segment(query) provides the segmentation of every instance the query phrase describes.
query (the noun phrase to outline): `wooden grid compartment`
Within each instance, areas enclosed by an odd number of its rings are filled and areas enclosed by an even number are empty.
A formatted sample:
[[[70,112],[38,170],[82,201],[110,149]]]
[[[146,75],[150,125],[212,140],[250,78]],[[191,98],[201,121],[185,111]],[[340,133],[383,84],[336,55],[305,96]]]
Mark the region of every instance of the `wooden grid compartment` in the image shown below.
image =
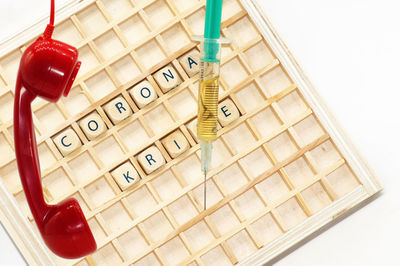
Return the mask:
[[[72,196],[79,201],[97,242],[99,250],[85,258],[73,261],[54,259],[57,265],[230,265],[247,261],[260,252],[267,252],[286,241],[282,239],[289,231],[297,230],[310,220],[368,185],[366,180],[347,158],[342,144],[338,143],[303,90],[295,84],[294,74],[280,62],[284,59],[266,37],[265,32],[245,8],[251,1],[224,0],[221,34],[233,42],[221,49],[220,102],[229,99],[238,110],[239,117],[230,123],[219,126],[218,139],[214,142],[212,168],[207,178],[207,210],[203,210],[203,176],[200,170],[200,149],[193,126],[195,122],[199,75],[186,72],[179,59],[200,47],[189,38],[203,33],[205,9],[203,0],[89,0],[80,10],[61,21],[55,29],[55,37],[78,47],[83,65],[68,97],[53,105],[38,99],[32,106],[41,166],[45,199],[51,204]],[[36,230],[18,176],[13,144],[12,121],[13,88],[19,59],[28,42],[0,56],[0,178],[29,223]],[[138,180],[123,191],[111,173],[126,161],[130,163],[138,174]],[[73,130],[80,142],[80,146],[70,153],[62,153],[53,140],[67,129]],[[177,156],[172,156],[164,141],[174,132],[179,132],[188,143],[189,148]],[[148,151],[150,146],[156,149],[166,161],[153,171],[147,171],[141,154]],[[117,122],[110,117],[107,104],[117,99],[124,99],[124,106],[131,111],[127,117]],[[106,130],[93,137],[88,136],[80,122],[96,113],[97,122],[102,122]],[[166,67],[175,71],[179,81],[171,90],[157,78],[157,73]],[[154,95],[152,101],[141,103],[132,92],[132,88],[141,84],[152,87]],[[380,188],[375,187],[370,196]]]

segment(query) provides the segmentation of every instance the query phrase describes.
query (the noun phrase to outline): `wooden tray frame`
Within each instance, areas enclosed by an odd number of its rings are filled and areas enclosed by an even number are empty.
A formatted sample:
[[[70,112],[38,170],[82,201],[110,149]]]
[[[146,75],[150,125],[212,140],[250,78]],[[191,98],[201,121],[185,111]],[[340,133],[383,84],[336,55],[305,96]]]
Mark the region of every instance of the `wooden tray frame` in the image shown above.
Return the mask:
[[[243,6],[251,17],[259,30],[288,73],[318,117],[320,121],[352,169],[362,185],[342,198],[336,201],[322,211],[312,216],[302,223],[261,249],[252,256],[241,263],[245,265],[261,265],[277,256],[356,205],[364,201],[382,189],[379,181],[357,150],[315,89],[272,25],[265,13],[262,5],[256,0],[240,0]],[[0,181],[0,219],[6,229],[28,263],[34,265],[52,265],[54,262],[25,219],[14,198],[8,191],[4,184]],[[16,46],[24,43],[40,33],[47,18],[44,19],[0,45],[0,56],[5,54]],[[94,2],[93,0],[72,1],[58,11],[57,16],[58,20],[63,20],[76,11]]]

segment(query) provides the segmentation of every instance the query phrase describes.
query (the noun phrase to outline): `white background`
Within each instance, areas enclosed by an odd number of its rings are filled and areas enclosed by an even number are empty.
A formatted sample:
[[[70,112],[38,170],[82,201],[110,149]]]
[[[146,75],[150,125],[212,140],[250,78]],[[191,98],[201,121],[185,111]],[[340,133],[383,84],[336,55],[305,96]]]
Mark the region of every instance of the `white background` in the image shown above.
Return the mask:
[[[382,181],[385,189],[377,199],[281,259],[275,264],[280,266],[347,265],[398,265],[400,229],[400,206],[398,197],[400,185],[400,131],[400,87],[399,83],[400,69],[400,2],[395,0],[338,0],[332,1],[310,0],[262,0],[268,13],[290,48],[363,154]],[[48,11],[48,0],[0,0],[0,40],[29,24]],[[24,261],[2,228],[0,228],[0,255],[2,262],[8,265],[23,265]],[[58,0],[58,4],[66,0]]]

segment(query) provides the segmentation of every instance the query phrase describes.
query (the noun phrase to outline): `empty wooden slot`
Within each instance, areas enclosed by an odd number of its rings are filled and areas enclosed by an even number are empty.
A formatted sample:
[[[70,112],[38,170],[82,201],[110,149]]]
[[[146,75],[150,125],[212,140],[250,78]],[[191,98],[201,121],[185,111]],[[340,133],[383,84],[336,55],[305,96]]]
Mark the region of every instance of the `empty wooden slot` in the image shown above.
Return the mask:
[[[150,254],[146,256],[134,263],[133,264],[133,265],[138,266],[146,266],[151,265],[153,266],[162,265],[159,260],[160,259],[157,259],[156,255],[153,254],[155,253],[150,253]]]
[[[237,85],[243,81],[247,78],[249,74],[244,67],[238,58],[239,57],[235,57],[229,61],[225,63],[221,66],[220,74],[224,81],[226,82],[230,89],[234,88]]]
[[[50,168],[56,163],[56,158],[54,154],[51,150],[47,144],[47,143],[44,142],[38,145],[38,151],[40,166],[41,171],[44,172],[45,172]]]
[[[130,55],[128,55],[120,59],[111,65],[111,69],[112,69],[116,77],[121,84],[125,84],[133,80],[138,77],[141,73],[141,72],[135,61],[134,61]]]
[[[252,254],[257,250],[257,248],[247,232],[244,230],[242,230],[227,240],[226,242],[229,247],[232,251],[235,257],[239,262],[250,256]]]
[[[124,47],[113,30],[111,30],[105,33],[104,33],[96,39],[95,38],[94,43],[102,56],[105,60],[107,60],[120,53],[123,51]]]
[[[184,179],[188,184],[197,184],[201,179],[202,181],[202,175],[199,169],[201,169],[201,163],[199,159],[196,155],[192,155],[187,158],[186,158],[176,165],[178,169]]]
[[[53,201],[58,202],[65,196],[69,194],[73,189],[74,187],[71,181],[65,171],[62,167],[60,167],[43,177],[43,181],[42,182],[46,196]]]
[[[261,105],[265,103],[265,100],[259,90],[256,84],[255,83],[251,83],[235,93],[236,97],[245,110],[246,112],[250,112],[254,110],[259,108]]]
[[[5,57],[0,58],[0,66],[3,68],[4,72],[2,73],[6,80],[7,84],[15,84],[15,83],[17,76],[20,60],[22,53],[19,49],[16,49],[4,56]]]
[[[94,253],[91,255],[92,261],[98,265],[104,264],[107,265],[118,265],[122,263],[123,261],[121,257],[114,247],[111,243],[110,243],[105,246],[99,249]]]
[[[102,30],[107,24],[107,22],[95,3],[94,3],[78,13],[77,13],[76,17],[77,17],[86,35],[92,35]]]
[[[261,76],[260,77],[260,81],[263,86],[263,90],[266,95],[270,97],[277,94],[286,89],[292,84],[292,82],[288,76],[280,66],[279,66],[269,71]]]
[[[163,92],[164,93],[168,92],[170,90],[175,88],[180,84],[183,82],[175,69],[172,65],[167,65],[155,73],[153,75],[154,78]]]
[[[54,137],[53,136],[53,141],[56,146],[63,156],[66,156],[76,150],[80,147],[82,146],[81,140],[79,138],[75,131],[71,128],[67,128],[58,134]]]
[[[274,56],[267,45],[266,45],[264,41],[261,41],[256,44],[245,51],[244,53],[246,57],[248,63],[254,72],[259,70],[273,63],[273,61],[275,58]]]
[[[265,207],[262,201],[254,189],[249,189],[234,200],[235,202],[246,219],[250,219],[251,218],[263,210]],[[251,206],[251,208],[248,207]]]
[[[80,184],[85,184],[90,180],[98,173],[99,169],[97,165],[94,161],[91,155],[86,151],[82,153],[75,157],[70,159],[67,163],[72,172],[74,179],[75,180]]]
[[[134,227],[119,237],[118,240],[125,252],[125,253],[128,257],[128,259],[132,259],[137,257],[137,256],[143,252],[148,249],[148,244],[141,234],[137,228],[138,227]],[[152,265],[154,264],[149,264]]]
[[[198,215],[198,213],[196,209],[192,203],[191,202],[187,195],[184,195],[184,196],[178,199],[172,203],[168,206],[168,209],[174,218],[176,222],[180,225],[182,225],[189,221]]]
[[[147,68],[145,69],[150,69],[159,63],[166,58],[162,50],[156,40],[152,40],[142,45],[142,46],[136,49],[136,53],[144,66]]]
[[[0,160],[0,165],[2,165],[7,162],[8,162],[11,157],[13,157],[13,153],[14,153],[13,149],[10,144],[5,137],[3,133],[0,133],[0,155],[1,153]]]
[[[149,32],[149,30],[144,23],[139,14],[136,14],[119,24],[119,27],[129,44],[132,44],[140,42]]]
[[[165,1],[163,0],[156,0],[151,4],[143,9],[144,11],[147,15],[149,19],[150,24],[152,25],[153,29],[157,29],[167,24],[173,17],[173,15],[169,7]]]
[[[245,16],[234,23],[228,27],[229,32],[234,34],[231,34],[232,41],[236,43],[239,47],[242,47],[246,45],[252,40],[260,36],[253,24],[250,20],[248,16]]]
[[[257,183],[256,187],[266,200],[270,203],[274,203],[283,198],[288,194],[289,190],[288,186],[287,185],[283,180],[280,174],[278,173],[274,173],[274,174],[268,177],[264,180],[258,184]]]
[[[117,202],[117,203],[106,209],[101,212],[101,215],[105,222],[109,231],[109,236],[113,233],[118,233],[122,231],[122,230],[126,230],[130,225],[132,221],[125,208],[121,203],[122,202]]]
[[[241,6],[237,0],[224,0],[223,4],[222,13],[222,21],[226,21],[229,18],[234,16],[240,12],[241,10],[242,12],[242,8]]]
[[[308,106],[307,106],[302,98],[296,90],[278,101],[278,105],[283,112],[285,116],[289,121],[293,121],[294,120],[305,113],[308,109]]]
[[[130,1],[128,0],[108,0],[106,1],[102,1],[102,4],[103,2],[105,6],[109,15],[115,20],[131,12],[133,7]]]
[[[146,80],[145,80],[135,85],[129,92],[131,96],[139,108],[142,108],[148,104],[154,101],[158,96],[154,88],[151,84],[151,83]]]
[[[190,148],[190,144],[189,143],[183,134],[180,130],[177,130],[172,133],[163,139],[161,141],[163,145],[169,154],[173,159],[178,157],[178,156],[182,154]]]
[[[71,45],[75,46],[80,42],[82,41],[82,37],[78,30],[71,20],[69,19],[68,19],[61,23],[56,26],[53,34],[53,38],[67,43]]]
[[[121,160],[123,155],[123,151],[121,149],[119,145],[113,136],[110,136],[103,140],[99,143],[94,146],[94,150],[96,153],[98,157],[103,163],[105,166],[109,166],[114,164],[116,162]]]
[[[221,171],[218,175],[218,180],[221,184],[223,189],[226,194],[230,194],[236,191],[247,183],[248,181],[246,177],[241,170],[237,164],[236,163]]]
[[[211,265],[226,266],[230,266],[233,264],[232,263],[227,255],[221,247],[222,246],[217,246],[201,256],[201,261],[206,265]]]
[[[314,141],[325,134],[324,130],[323,130],[318,122],[313,115],[311,115],[306,118],[297,124],[293,127],[296,132],[296,133],[300,138],[302,142],[303,145],[306,145]]]
[[[90,102],[83,92],[80,86],[74,86],[70,91],[68,95],[68,97],[62,97],[61,100],[65,108],[71,116],[75,116],[79,114],[85,110],[90,106]]]
[[[327,176],[327,179],[335,191],[335,193],[341,197],[354,189],[358,186],[359,186],[359,182],[350,169],[347,165],[343,165],[331,173]]]
[[[239,162],[243,165],[246,170],[248,176],[253,179],[256,178],[265,172],[272,167],[272,164],[270,160],[263,150],[262,148],[258,148],[244,157],[239,160]]]
[[[134,120],[118,131],[118,133],[125,145],[130,151],[135,152],[136,152],[143,148],[144,143],[148,142],[149,137],[148,135],[141,124],[139,120]]]
[[[317,164],[316,166],[319,171],[321,171],[331,166],[337,162],[341,159],[341,156],[334,145],[331,141],[332,140],[327,140],[309,152],[314,160]]]
[[[79,48],[79,57],[81,61],[82,62],[83,62],[81,66],[77,76],[78,78],[86,74],[93,69],[99,65],[99,61],[98,59],[93,52],[89,45],[86,45]],[[70,96],[66,97],[69,98],[69,97]]]
[[[290,136],[287,132],[283,132],[283,133],[274,138],[268,142],[268,146],[271,150],[278,161],[282,161],[286,159],[291,156],[291,155],[297,151],[297,148]]]
[[[136,170],[131,163],[129,161],[119,166],[111,172],[111,174],[115,181],[117,183],[121,190],[125,190],[132,186],[134,184],[139,181],[140,178]]]
[[[171,127],[173,123],[173,121],[170,115],[167,111],[163,104],[161,104],[150,111],[144,115],[144,118],[155,134],[166,133],[165,131]]]
[[[282,204],[276,208],[276,210],[282,220],[283,224],[285,230],[289,230],[305,220],[307,216],[302,208],[299,204],[296,198],[293,197]]]
[[[142,223],[145,228],[152,243],[156,243],[163,239],[170,234],[173,230],[173,228],[163,212],[161,211],[158,212],[147,219]]]
[[[14,97],[12,93],[10,92],[8,92],[0,96],[0,119],[3,123],[11,121],[12,117],[13,119],[13,114],[12,110],[13,110]]]
[[[225,163],[227,159],[228,159],[232,156],[225,145],[222,140],[218,138],[217,140],[213,142],[212,157],[211,167],[214,168],[219,167]],[[200,154],[200,149],[198,152],[199,156]]]
[[[199,73],[200,67],[200,53],[197,49],[193,49],[179,58],[179,62],[189,77],[193,77],[195,74]]]
[[[175,6],[180,13],[181,11],[181,13],[189,9],[193,8],[199,4],[200,3],[196,0],[174,0]]]
[[[204,6],[186,17],[186,21],[194,35],[202,35],[204,32],[205,11],[205,10]]]
[[[102,205],[106,202],[112,199],[115,195],[114,191],[112,189],[105,178],[106,177],[100,177],[92,183],[91,183],[84,188],[86,193],[89,197],[90,202],[94,208],[100,207]]]
[[[300,193],[309,208],[312,212],[313,213],[315,213],[319,211],[328,205],[332,202],[329,196],[323,187],[320,182],[317,182],[312,185]]]
[[[300,158],[292,162],[284,167],[285,170],[290,179],[296,188],[297,187],[303,186],[307,184],[308,184],[313,180],[314,176],[314,174],[308,163],[304,158],[305,157],[300,157]]]
[[[52,103],[49,103],[44,106],[38,110],[34,111],[34,113],[35,117],[39,120],[42,127],[41,129],[40,127],[41,132],[46,132],[53,133],[65,122],[65,118],[64,116],[59,109],[56,104]]]
[[[132,115],[132,111],[129,105],[125,99],[121,96],[117,96],[117,97],[113,99],[104,105],[103,108],[105,112],[114,125],[119,123],[123,121],[125,119]]]
[[[171,106],[177,115],[180,119],[185,119],[189,117],[193,117],[197,112],[197,102],[191,94],[188,89],[185,89],[180,92],[169,99],[169,102]]]
[[[246,124],[247,123],[242,123],[236,127],[223,135],[226,141],[230,148],[235,154],[238,153],[243,152],[249,149],[250,146],[254,144],[256,140],[255,139],[252,133]]]
[[[198,118],[194,119],[185,125],[187,128],[189,132],[195,141],[199,142],[197,138],[197,119]]]
[[[7,189],[13,194],[17,193],[17,192],[21,191],[22,187],[22,185],[20,180],[19,175],[17,164],[15,160],[14,160],[9,163],[0,167],[0,177],[4,183]]]
[[[108,75],[105,70],[102,70],[85,81],[85,83],[91,95],[96,101],[101,99],[103,98],[115,90],[115,87],[111,79]]]
[[[153,172],[162,166],[166,163],[165,159],[158,148],[157,147],[153,145],[142,152],[138,155],[137,159],[139,163],[143,169],[146,173],[147,174],[149,174]]]
[[[151,182],[152,186],[153,185],[161,199],[165,201],[170,199],[179,195],[182,188],[177,180],[173,174],[170,170],[168,170],[152,181]]]
[[[133,193],[126,197],[126,199],[133,211],[136,216],[143,216],[150,213],[151,211],[155,209],[157,204],[154,198],[145,185],[142,187],[134,191]]]
[[[274,109],[271,107],[267,107],[252,117],[251,119],[254,123],[260,134],[264,137],[269,137],[271,136],[281,128],[282,124],[282,123],[276,114]]]
[[[277,237],[281,236],[283,232],[281,230],[279,226],[274,219],[270,213],[268,213],[257,220],[249,226],[252,228],[252,229],[257,235],[262,244],[265,245],[276,239]]]
[[[93,140],[102,134],[107,130],[107,127],[104,122],[100,115],[95,111],[85,117],[78,122],[79,125],[82,130],[86,136],[89,140]]]
[[[180,23],[176,23],[168,29],[161,33],[161,36],[165,43],[168,49],[171,54],[178,52],[178,51],[186,46],[191,42],[190,38]]]
[[[213,206],[219,202],[223,199],[223,195],[221,193],[219,189],[216,185],[213,180],[208,180],[206,183],[207,194],[206,199],[206,204],[207,208],[209,208]],[[199,186],[196,187],[193,191],[194,194],[196,198],[197,202],[199,206],[203,206],[204,202],[204,184],[202,181]]]
[[[189,253],[182,241],[179,237],[176,237],[171,240],[167,242],[162,246],[159,249],[165,258],[167,263],[171,265],[176,265],[183,261],[184,260],[189,256]]]
[[[92,218],[88,220],[88,224],[92,232],[95,239],[98,244],[104,243],[104,240],[105,242],[107,236],[102,227],[101,227],[96,219],[97,218]]]
[[[212,233],[206,223],[202,220],[185,231],[183,233],[188,240],[190,245],[191,250],[196,251],[197,251],[206,247],[207,246],[215,239]]]

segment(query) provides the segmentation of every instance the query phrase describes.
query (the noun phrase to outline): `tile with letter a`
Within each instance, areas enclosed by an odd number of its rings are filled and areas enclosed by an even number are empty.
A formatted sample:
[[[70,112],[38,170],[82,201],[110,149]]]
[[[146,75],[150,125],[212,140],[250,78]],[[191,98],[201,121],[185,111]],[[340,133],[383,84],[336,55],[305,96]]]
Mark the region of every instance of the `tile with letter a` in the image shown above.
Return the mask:
[[[164,93],[165,93],[181,84],[181,79],[174,68],[173,69],[172,65],[167,65],[169,66],[164,67],[154,74],[154,78],[157,82],[163,92]]]
[[[129,161],[121,165],[111,172],[112,176],[119,186],[123,191],[130,187],[134,184],[139,180],[139,176],[136,170],[130,162]]]
[[[154,88],[148,81],[144,80],[138,84],[133,87],[129,92],[134,101],[138,106],[140,108],[142,108],[153,101],[158,97]]]
[[[98,136],[105,132],[107,128],[104,122],[100,116],[97,112],[95,112],[90,114],[84,118],[79,122],[79,125],[86,136],[89,140],[93,140],[94,139]]]
[[[65,156],[71,153],[77,149],[81,146],[82,146],[81,142],[78,136],[74,130],[70,128],[68,128],[53,138],[53,141],[63,156]]]
[[[127,102],[122,96],[119,96],[107,103],[104,107],[104,111],[105,111],[107,115],[113,123],[113,124],[117,124],[122,121],[128,117],[132,114],[132,111]]]
[[[240,114],[236,106],[231,99],[226,99],[218,105],[218,119],[223,128],[234,121],[239,118]]]
[[[138,157],[138,161],[146,173],[147,174],[149,174],[153,172],[159,168],[166,163],[164,158],[159,149],[155,146],[152,146],[140,153]]]
[[[180,58],[179,57],[179,62],[182,66],[189,77],[192,77],[199,72],[200,58],[200,52],[197,50],[195,49],[187,53]]]
[[[173,159],[177,157],[189,149],[190,146],[187,140],[181,131],[177,130],[171,134],[161,141],[163,145],[169,154]]]

